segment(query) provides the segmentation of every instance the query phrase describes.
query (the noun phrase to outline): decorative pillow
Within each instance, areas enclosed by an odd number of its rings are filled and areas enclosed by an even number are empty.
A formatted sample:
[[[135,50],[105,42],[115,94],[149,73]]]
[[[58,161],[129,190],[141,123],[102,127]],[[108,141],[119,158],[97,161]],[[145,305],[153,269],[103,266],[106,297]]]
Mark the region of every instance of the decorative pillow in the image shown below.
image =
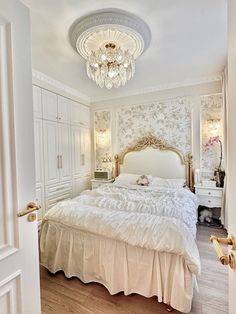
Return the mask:
[[[137,179],[141,176],[137,174],[133,174],[123,173],[121,174],[117,177],[115,179],[115,183],[120,184],[136,184]]]
[[[149,180],[147,176],[146,175],[142,175],[137,179],[136,183],[139,185],[144,186],[148,186],[149,184]]]
[[[152,186],[160,187],[175,188],[180,188],[185,186],[186,184],[186,183],[185,179],[168,179],[157,177],[153,177],[149,185]]]

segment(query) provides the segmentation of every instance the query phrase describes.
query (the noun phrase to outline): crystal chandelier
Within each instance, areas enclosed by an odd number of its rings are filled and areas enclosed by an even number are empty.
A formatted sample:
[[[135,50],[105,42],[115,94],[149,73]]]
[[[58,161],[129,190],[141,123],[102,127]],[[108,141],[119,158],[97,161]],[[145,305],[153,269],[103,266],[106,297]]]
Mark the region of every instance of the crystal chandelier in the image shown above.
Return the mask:
[[[89,78],[96,82],[96,84],[102,88],[105,86],[107,89],[111,89],[113,87],[118,88],[125,85],[127,81],[131,79],[134,75],[135,71],[135,64],[134,57],[130,54],[128,50],[123,51],[120,47],[113,43],[107,43],[104,48],[100,48],[100,49],[96,51],[92,51],[87,61],[87,74]]]
[[[71,26],[69,33],[71,44],[75,51],[86,60],[86,68],[88,77],[94,81],[100,87],[110,89],[114,87],[118,88],[125,85],[134,75],[135,71],[135,62],[138,58],[145,50],[149,45],[151,36],[149,28],[145,22],[137,16],[125,11],[117,9],[106,9],[97,11],[82,17],[75,21]]]

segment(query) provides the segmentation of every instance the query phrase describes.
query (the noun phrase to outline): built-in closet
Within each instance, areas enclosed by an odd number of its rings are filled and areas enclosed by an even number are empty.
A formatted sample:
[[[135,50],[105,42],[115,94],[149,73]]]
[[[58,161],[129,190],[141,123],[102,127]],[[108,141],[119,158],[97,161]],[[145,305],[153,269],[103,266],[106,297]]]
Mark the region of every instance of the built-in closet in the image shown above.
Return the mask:
[[[36,201],[42,206],[39,215],[39,221],[41,220],[46,211],[60,201],[66,199],[77,196],[83,190],[90,187],[91,171],[91,143],[90,132],[90,111],[89,107],[69,99],[37,86],[33,86],[34,122],[35,146],[36,184]]]

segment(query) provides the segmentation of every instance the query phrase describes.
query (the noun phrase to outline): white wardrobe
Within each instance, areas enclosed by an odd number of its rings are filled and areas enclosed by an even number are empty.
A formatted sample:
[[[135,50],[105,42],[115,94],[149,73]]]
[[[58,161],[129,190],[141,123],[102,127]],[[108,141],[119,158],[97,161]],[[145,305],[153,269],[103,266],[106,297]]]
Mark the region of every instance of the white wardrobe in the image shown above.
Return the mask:
[[[89,107],[61,96],[37,86],[33,86],[34,121],[35,143],[36,184],[36,201],[42,206],[39,216],[39,220],[41,220],[45,212],[58,202],[76,196],[85,189],[90,188],[91,170],[91,160],[90,115]]]

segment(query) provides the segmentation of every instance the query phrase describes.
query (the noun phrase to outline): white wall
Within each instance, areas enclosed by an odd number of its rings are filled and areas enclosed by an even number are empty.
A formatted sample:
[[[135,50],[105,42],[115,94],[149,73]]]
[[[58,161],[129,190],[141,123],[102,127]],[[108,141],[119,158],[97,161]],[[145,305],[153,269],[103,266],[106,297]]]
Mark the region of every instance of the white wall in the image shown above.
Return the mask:
[[[92,116],[93,112],[99,109],[111,109],[114,118],[115,110],[121,106],[145,103],[155,101],[159,101],[177,97],[187,97],[193,105],[192,122],[192,144],[194,160],[194,167],[199,169],[200,163],[200,104],[201,102],[200,97],[203,95],[213,94],[222,92],[221,81],[217,81],[213,82],[196,85],[166,90],[133,96],[101,101],[92,103],[91,106]],[[112,138],[113,138],[112,142],[115,143],[114,137],[115,137],[114,127],[113,126]],[[115,147],[111,150],[115,153]]]

